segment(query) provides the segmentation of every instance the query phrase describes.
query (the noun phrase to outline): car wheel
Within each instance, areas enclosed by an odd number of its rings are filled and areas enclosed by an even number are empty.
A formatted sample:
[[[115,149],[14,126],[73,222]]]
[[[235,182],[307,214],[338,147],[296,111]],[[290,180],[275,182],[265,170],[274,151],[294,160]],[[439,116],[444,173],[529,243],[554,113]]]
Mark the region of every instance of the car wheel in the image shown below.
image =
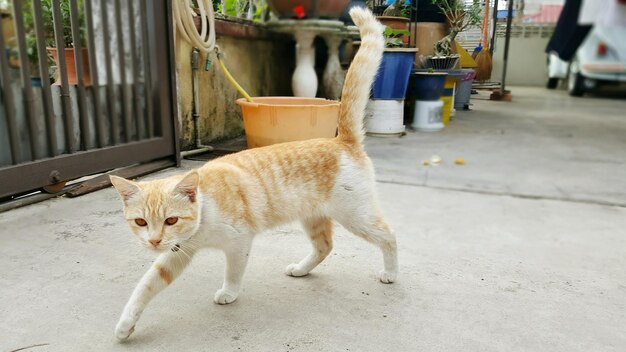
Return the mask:
[[[577,96],[579,97],[583,95],[585,91],[584,86],[584,78],[580,72],[580,65],[577,58],[574,58],[570,64],[569,68],[568,81],[568,91],[571,96]]]
[[[548,78],[547,84],[546,85],[547,89],[556,89],[558,85],[559,79],[557,78]]]

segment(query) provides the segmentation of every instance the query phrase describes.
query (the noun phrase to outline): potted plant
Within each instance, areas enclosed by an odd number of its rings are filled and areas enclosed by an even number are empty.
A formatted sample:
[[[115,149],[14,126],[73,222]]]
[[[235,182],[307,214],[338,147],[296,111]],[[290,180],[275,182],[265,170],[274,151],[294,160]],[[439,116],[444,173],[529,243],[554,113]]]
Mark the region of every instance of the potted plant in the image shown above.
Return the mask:
[[[439,131],[445,127],[442,120],[443,114],[443,103],[440,99],[443,92],[447,74],[446,72],[436,72],[431,68],[424,70],[416,70],[411,77],[407,105],[410,105],[412,113],[412,128],[419,131]]]
[[[78,0],[79,17],[78,21],[80,28],[80,38],[73,38],[72,33],[70,11],[70,1],[60,1],[61,22],[63,27],[62,39],[63,37],[65,52],[65,65],[67,69],[68,83],[71,85],[77,85],[74,45],[76,40],[79,40],[82,47],[83,77],[85,85],[91,84],[90,71],[88,56],[88,51],[86,47],[85,28],[84,0]],[[44,31],[46,34],[46,43],[48,52],[55,62],[57,67],[60,65],[54,28],[52,0],[42,0],[42,12]],[[60,80],[57,72],[56,84],[60,84]]]
[[[409,78],[415,58],[416,48],[406,48],[401,37],[409,33],[407,29],[393,29],[387,26],[384,30],[385,44],[386,48],[376,77],[373,84],[371,97],[367,109],[365,121],[365,127],[368,134],[379,135],[394,135],[404,133],[403,114],[405,97]]]
[[[481,6],[479,0],[474,0],[471,6],[466,9],[464,1],[460,0],[432,0],[433,4],[437,5],[445,16],[448,22],[450,29],[450,33],[437,42],[434,47],[434,58],[442,58],[459,57],[455,54],[454,41],[457,35],[466,29],[481,23]],[[434,67],[443,69],[445,67]]]

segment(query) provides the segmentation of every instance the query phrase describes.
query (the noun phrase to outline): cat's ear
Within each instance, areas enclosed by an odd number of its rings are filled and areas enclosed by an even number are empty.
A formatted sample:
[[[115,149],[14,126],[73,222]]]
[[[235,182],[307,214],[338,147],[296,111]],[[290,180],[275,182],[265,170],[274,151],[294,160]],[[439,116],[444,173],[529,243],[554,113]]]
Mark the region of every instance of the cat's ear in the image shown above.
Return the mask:
[[[176,185],[174,189],[174,193],[182,195],[188,197],[191,202],[196,202],[196,197],[199,180],[198,172],[194,170],[189,173]]]
[[[133,196],[137,194],[140,190],[139,186],[134,182],[130,181],[118,176],[110,175],[110,180],[112,184],[116,189],[120,195],[124,202],[125,202]]]

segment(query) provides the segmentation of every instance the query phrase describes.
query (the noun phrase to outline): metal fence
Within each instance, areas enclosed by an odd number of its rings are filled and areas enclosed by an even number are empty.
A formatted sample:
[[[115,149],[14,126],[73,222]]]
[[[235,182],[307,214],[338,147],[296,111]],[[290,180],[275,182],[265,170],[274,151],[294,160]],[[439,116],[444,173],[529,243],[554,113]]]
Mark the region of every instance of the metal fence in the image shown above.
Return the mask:
[[[173,43],[170,15],[170,0],[26,0],[14,2],[2,12],[0,43],[0,76],[2,83],[0,95],[0,198],[115,168],[165,157],[175,159],[178,151],[175,127],[176,105],[174,90]]]

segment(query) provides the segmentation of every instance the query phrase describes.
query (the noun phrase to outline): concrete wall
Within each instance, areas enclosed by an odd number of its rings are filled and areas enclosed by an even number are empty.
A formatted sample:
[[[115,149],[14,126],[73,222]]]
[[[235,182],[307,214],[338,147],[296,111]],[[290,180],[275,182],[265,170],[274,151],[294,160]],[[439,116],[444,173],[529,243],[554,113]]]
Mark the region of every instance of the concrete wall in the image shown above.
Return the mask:
[[[225,56],[225,64],[232,75],[251,96],[284,95],[291,95],[291,74],[295,67],[295,43],[288,37],[271,35],[255,27],[218,21],[216,33],[218,34],[217,41]],[[208,72],[203,69],[207,57],[202,54],[199,75],[200,98],[199,115],[199,134],[203,143],[208,144],[214,141],[236,137],[244,134],[241,108],[234,102],[241,96],[220,71],[217,62],[213,62]],[[191,46],[176,34],[176,59],[178,106],[181,146],[184,150],[191,148],[194,142],[192,108],[192,89]]]
[[[535,86],[542,86],[546,84],[547,76],[547,56],[544,52],[554,27],[552,26],[545,28],[538,26],[514,26],[512,29],[509,52],[506,85]],[[492,81],[501,81],[502,74],[505,39],[499,27],[496,41],[493,59]]]

